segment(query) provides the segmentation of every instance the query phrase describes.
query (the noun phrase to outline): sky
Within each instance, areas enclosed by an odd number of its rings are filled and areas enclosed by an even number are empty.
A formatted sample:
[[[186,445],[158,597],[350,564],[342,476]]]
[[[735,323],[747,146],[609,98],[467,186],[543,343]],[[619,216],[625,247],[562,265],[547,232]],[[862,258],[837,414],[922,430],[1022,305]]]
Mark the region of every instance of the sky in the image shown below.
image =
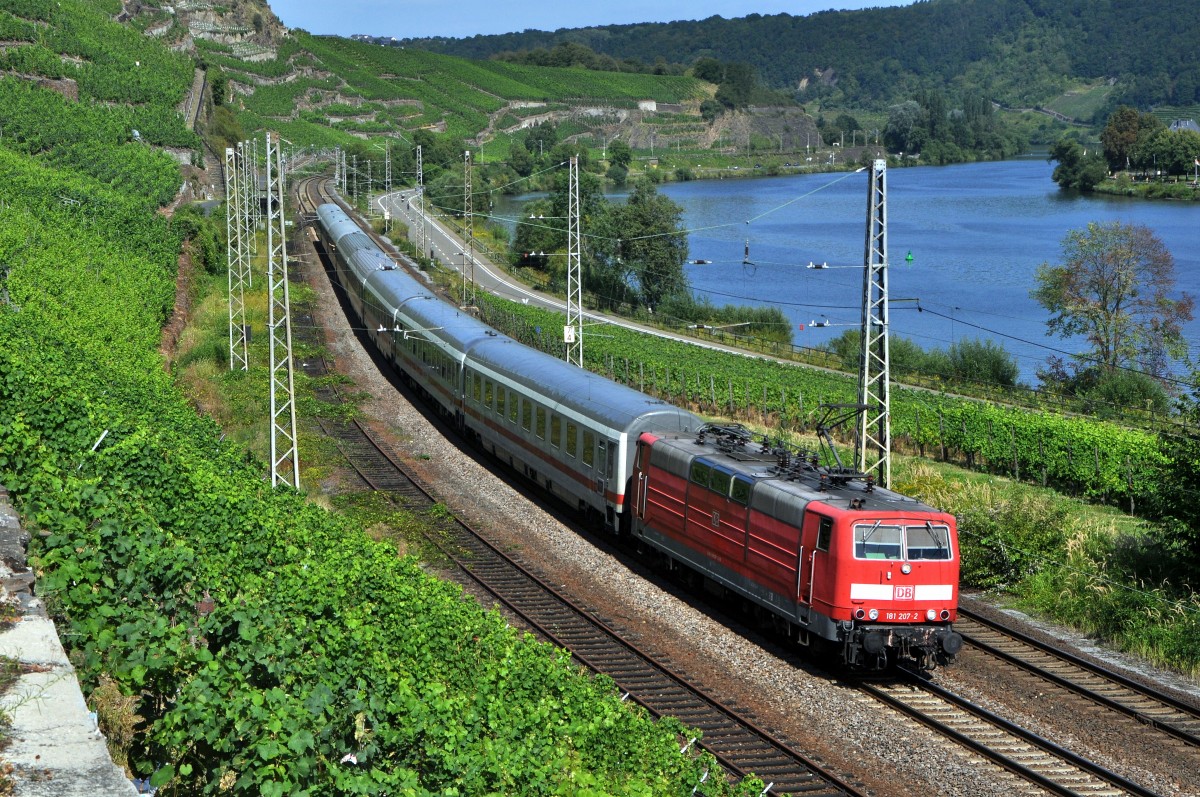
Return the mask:
[[[300,27],[311,33],[348,36],[358,33],[406,38],[437,37],[463,38],[479,34],[518,32],[528,29],[547,30],[617,24],[705,19],[717,14],[728,19],[756,13],[767,15],[785,13],[801,16],[829,9],[843,10],[911,4],[914,0],[719,0],[601,0],[590,2],[559,0],[268,0],[272,9],[287,27]]]

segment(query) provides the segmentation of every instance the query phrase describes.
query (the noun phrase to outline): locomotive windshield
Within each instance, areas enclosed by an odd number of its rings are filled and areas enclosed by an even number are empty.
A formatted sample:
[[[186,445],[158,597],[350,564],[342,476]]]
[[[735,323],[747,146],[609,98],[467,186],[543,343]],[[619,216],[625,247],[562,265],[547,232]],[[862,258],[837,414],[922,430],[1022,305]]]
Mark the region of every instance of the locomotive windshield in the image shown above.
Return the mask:
[[[859,559],[884,560],[948,560],[952,557],[949,545],[949,529],[944,525],[934,525],[927,521],[924,525],[903,527],[896,525],[884,525],[881,520],[870,524],[856,524],[854,528],[855,557]]]
[[[911,560],[919,559],[930,560],[950,560],[949,535],[947,526],[935,526],[927,521],[923,526],[911,526],[907,528],[907,558]]]

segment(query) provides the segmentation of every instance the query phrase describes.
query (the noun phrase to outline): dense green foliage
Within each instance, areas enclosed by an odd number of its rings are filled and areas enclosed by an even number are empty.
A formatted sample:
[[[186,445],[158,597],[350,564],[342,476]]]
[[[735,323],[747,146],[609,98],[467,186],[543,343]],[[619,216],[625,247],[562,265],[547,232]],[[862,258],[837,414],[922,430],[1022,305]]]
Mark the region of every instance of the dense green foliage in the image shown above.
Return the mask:
[[[408,40],[401,43],[479,60],[500,53],[554,48],[560,42],[574,42],[613,59],[691,65],[701,56],[750,65],[772,88],[798,88],[803,99],[838,98],[851,105],[879,107],[907,99],[918,90],[959,85],[1006,107],[1032,107],[1064,92],[1072,80],[1116,79],[1116,86],[1100,115],[1121,102],[1144,109],[1162,103],[1185,105],[1200,101],[1200,69],[1193,54],[1200,35],[1200,18],[1190,0],[1096,3],[1085,0],[946,0],[851,12],[823,12],[806,16],[750,14],[737,20],[713,16],[703,20],[604,26],[551,32],[533,31],[460,39]]]
[[[1179,572],[1170,574],[1194,589],[1200,590],[1200,514],[1200,505],[1194,499],[1195,491],[1200,488],[1200,371],[1193,370],[1187,394],[1180,399],[1180,413],[1185,424],[1164,437],[1163,444],[1165,460],[1160,473],[1159,488],[1152,498],[1150,508],[1153,516],[1159,519],[1159,525],[1166,547],[1174,559],[1180,563]]]
[[[916,98],[890,106],[883,139],[889,151],[913,154],[920,153],[924,163],[941,164],[965,161],[971,153],[997,158],[1014,155],[1023,150],[1027,143],[1015,131],[1005,128],[994,113],[991,103],[980,96],[968,96],[951,103],[940,89],[917,93]]]
[[[954,342],[946,349],[925,350],[907,338],[893,336],[889,343],[889,361],[892,372],[901,379],[910,375],[918,374],[940,377],[952,383],[982,383],[1015,388],[1019,375],[1019,367],[1014,357],[994,341],[977,339]],[[861,356],[861,332],[851,328],[822,347],[837,355],[844,369],[850,372],[858,372]]]

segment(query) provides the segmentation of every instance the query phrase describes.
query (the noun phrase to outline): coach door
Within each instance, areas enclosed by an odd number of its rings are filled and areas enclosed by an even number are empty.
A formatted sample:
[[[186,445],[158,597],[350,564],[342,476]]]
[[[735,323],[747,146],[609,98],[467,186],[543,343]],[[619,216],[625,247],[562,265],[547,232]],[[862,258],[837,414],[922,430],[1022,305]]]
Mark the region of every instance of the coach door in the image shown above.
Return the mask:
[[[602,439],[596,440],[593,433],[585,431],[584,436],[584,449],[585,463],[589,468],[593,468],[594,486],[595,491],[603,498],[605,498],[610,476],[607,464],[609,453],[608,441]],[[586,457],[594,457],[594,461],[588,461]]]
[[[832,535],[833,519],[814,513],[805,511],[798,558],[797,601],[811,606],[819,575],[824,569],[824,558],[828,557]]]

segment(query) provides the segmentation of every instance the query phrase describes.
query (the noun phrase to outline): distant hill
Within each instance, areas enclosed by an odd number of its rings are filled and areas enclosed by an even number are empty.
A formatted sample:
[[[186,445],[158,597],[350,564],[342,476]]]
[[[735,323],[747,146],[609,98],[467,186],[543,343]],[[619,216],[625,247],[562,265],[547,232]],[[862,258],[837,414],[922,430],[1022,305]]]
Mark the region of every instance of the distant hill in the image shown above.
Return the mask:
[[[725,19],[717,15],[704,20],[537,31],[456,39],[408,39],[399,44],[474,59],[485,59],[507,52],[548,49],[561,42],[575,42],[616,59],[634,58],[652,64],[659,60],[688,65],[703,57],[749,63],[768,86],[800,92],[802,100],[836,93],[851,104],[866,106],[892,102],[922,88],[969,90],[1008,107],[1035,107],[1081,83],[1112,82],[1114,87],[1101,114],[1120,102],[1146,109],[1160,104],[1189,105],[1200,101],[1200,4],[1190,0],[930,0],[903,7],[823,12],[803,17],[784,14]]]

